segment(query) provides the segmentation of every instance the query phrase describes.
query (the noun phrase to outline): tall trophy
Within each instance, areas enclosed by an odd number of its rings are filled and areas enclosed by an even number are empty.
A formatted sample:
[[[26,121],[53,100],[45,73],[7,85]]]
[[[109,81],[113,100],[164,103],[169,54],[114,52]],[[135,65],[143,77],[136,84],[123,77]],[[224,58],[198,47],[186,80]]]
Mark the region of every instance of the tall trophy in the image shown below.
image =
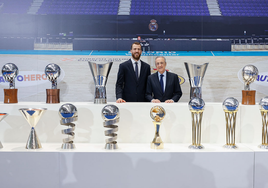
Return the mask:
[[[56,64],[51,63],[53,64],[48,64],[45,68],[45,73],[48,79],[52,84],[52,88],[50,89],[46,89],[46,103],[60,103],[60,89],[57,89],[57,80],[60,75],[61,71],[60,67]]]
[[[237,147],[235,144],[235,139],[236,121],[237,113],[239,104],[238,100],[232,97],[228,97],[230,98],[225,99],[222,105],[225,113],[226,125],[226,145],[224,145],[224,148],[232,149],[236,149]]]
[[[6,117],[7,117],[8,114],[6,113],[0,113],[0,122]],[[0,149],[4,147],[3,146],[0,140]]]
[[[89,64],[90,69],[93,76],[93,78],[95,85],[95,93],[94,104],[105,104],[107,103],[106,96],[106,85],[108,78],[109,73],[111,69],[113,62],[111,62],[104,64],[98,64],[90,62],[88,62]]]
[[[106,142],[105,149],[110,150],[118,149],[117,141],[117,136],[116,132],[118,131],[118,126],[116,125],[115,124],[119,122],[120,115],[118,107],[114,105],[107,105],[102,109],[102,113],[101,114],[104,121],[103,124],[104,127],[108,129],[105,130],[105,136],[106,136],[110,137],[106,139]]]
[[[61,118],[60,122],[62,126],[63,125],[68,127],[67,128],[62,130],[62,134],[64,134],[68,136],[68,137],[63,139],[63,143],[61,147],[61,149],[75,149],[75,146],[73,142],[75,135],[74,131],[76,125],[72,122],[77,121],[78,117],[77,110],[75,106],[71,104],[67,103],[67,104],[62,105],[59,110],[59,115]]]
[[[262,118],[262,144],[258,146],[263,149],[268,149],[268,97],[265,97],[261,99],[259,105],[260,106],[260,110]]]
[[[37,149],[42,148],[41,144],[35,130],[35,128],[37,124],[41,117],[47,109],[45,108],[21,108],[19,110],[23,116],[27,121],[30,125],[31,127],[31,131],[28,140],[26,144],[26,149]]]
[[[255,105],[255,97],[256,91],[254,90],[250,90],[250,84],[254,82],[257,78],[258,74],[258,70],[255,66],[251,65],[246,65],[242,70],[242,75],[244,82],[244,90],[242,90],[242,104],[245,105]]]
[[[164,118],[166,114],[166,112],[164,108],[160,106],[153,106],[150,111],[150,115],[153,120],[153,122],[155,126],[155,135],[153,141],[151,143],[151,148],[154,149],[163,149],[164,147],[164,145],[159,133],[160,132],[160,128],[162,121]]]
[[[19,73],[18,68],[15,64],[11,63],[8,63],[4,65],[2,69],[2,74],[5,80],[9,82],[9,89],[4,89],[4,103],[18,103],[17,95],[18,91],[18,89],[15,89],[15,79]]]
[[[196,98],[193,98],[189,101],[188,106],[192,116],[192,144],[188,147],[191,149],[202,149],[205,147],[201,145],[201,128],[203,113],[205,105],[205,102],[200,98],[194,97]]]

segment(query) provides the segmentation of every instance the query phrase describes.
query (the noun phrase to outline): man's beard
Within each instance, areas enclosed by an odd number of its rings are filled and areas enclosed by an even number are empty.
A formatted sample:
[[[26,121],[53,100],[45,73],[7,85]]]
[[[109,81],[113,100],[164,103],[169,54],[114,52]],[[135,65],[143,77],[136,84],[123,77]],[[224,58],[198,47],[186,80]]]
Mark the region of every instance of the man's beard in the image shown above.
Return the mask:
[[[139,60],[141,55],[142,54],[138,54],[138,57],[136,59],[135,54],[132,54],[133,59],[135,59]]]

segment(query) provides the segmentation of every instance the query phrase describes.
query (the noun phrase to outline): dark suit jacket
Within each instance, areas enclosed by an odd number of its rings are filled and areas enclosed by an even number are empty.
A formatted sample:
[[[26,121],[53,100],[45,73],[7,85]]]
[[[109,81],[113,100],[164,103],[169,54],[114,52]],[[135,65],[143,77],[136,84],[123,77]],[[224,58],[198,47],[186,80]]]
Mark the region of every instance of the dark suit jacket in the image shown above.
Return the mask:
[[[158,99],[162,102],[164,102],[169,99],[175,100],[173,101],[176,102],[181,98],[182,94],[181,88],[179,82],[178,75],[173,73],[167,72],[166,77],[166,84],[165,91],[163,94],[161,86],[159,81],[158,72],[156,72],[148,77],[146,94],[146,98],[149,102],[150,101],[153,99]]]
[[[117,77],[116,88],[116,99],[121,98],[125,100],[127,102],[146,102],[145,95],[146,89],[147,79],[150,74],[150,65],[142,61],[141,62],[141,66],[140,75],[138,81],[136,78],[135,72],[131,60],[129,60],[125,62],[120,64]]]

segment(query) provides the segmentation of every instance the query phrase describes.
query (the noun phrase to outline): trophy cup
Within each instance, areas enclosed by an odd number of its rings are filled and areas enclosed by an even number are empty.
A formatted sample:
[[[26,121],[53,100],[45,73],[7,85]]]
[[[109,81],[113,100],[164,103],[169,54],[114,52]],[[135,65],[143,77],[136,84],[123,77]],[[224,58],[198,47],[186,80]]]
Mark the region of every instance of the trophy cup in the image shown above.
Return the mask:
[[[164,147],[164,145],[161,138],[159,134],[160,128],[162,121],[164,118],[166,114],[165,109],[163,107],[159,106],[153,106],[150,111],[150,115],[153,120],[153,122],[155,126],[155,135],[153,141],[151,143],[151,148],[154,149],[163,149]]]
[[[268,149],[268,126],[267,128],[268,124],[268,97],[265,97],[261,99],[259,104],[262,118],[262,144],[258,146],[262,149]]]
[[[102,110],[102,114],[101,114],[104,121],[103,126],[108,129],[106,130],[105,131],[105,136],[111,137],[107,139],[106,138],[106,142],[105,149],[110,150],[118,149],[117,140],[116,142],[117,136],[116,132],[118,131],[118,126],[116,125],[115,124],[119,122],[119,120],[120,116],[118,107],[114,105],[106,105]]]
[[[238,100],[232,97],[228,97],[230,98],[225,99],[223,103],[223,109],[225,113],[226,125],[226,145],[224,145],[224,148],[232,149],[236,149],[237,147],[235,144],[235,137],[236,121],[236,117],[238,109],[239,104]]]
[[[31,127],[31,131],[28,140],[26,144],[26,149],[37,149],[42,148],[41,144],[36,133],[35,128],[36,125],[45,111],[48,110],[45,108],[21,108],[19,110],[30,125]]]
[[[258,75],[258,70],[255,66],[251,65],[246,65],[242,70],[242,75],[244,82],[244,90],[242,90],[242,104],[245,105],[255,105],[255,97],[256,91],[254,90],[250,90],[250,84],[254,82],[256,79]]]
[[[15,89],[15,79],[19,73],[18,68],[15,64],[11,63],[8,63],[4,65],[2,69],[2,74],[5,80],[9,82],[9,89],[4,89],[4,103],[18,103],[17,95],[18,91],[18,89]]]
[[[0,122],[6,117],[7,117],[8,114],[6,113],[0,113]],[[4,147],[3,146],[0,140],[0,149]]]
[[[205,74],[207,67],[209,63],[207,63],[200,65],[192,64],[185,62],[185,67],[189,78],[190,86],[190,99],[191,99],[195,97],[200,98],[202,98],[202,86],[203,78]]]
[[[203,114],[205,103],[201,98],[193,97],[189,102],[188,106],[192,116],[192,145],[189,146],[190,149],[202,149],[205,147],[201,145],[201,126]]]
[[[46,89],[46,103],[60,103],[60,96],[59,98],[60,93],[60,89],[57,89],[57,79],[60,75],[61,71],[60,67],[56,64],[55,64],[51,63],[53,64],[48,64],[45,68],[45,73],[48,79],[52,84],[52,88],[50,89]]]
[[[73,122],[78,120],[77,110],[75,106],[67,103],[67,104],[62,105],[59,110],[59,115],[61,118],[60,122],[62,126],[63,125],[69,127],[67,128],[62,130],[62,134],[65,134],[69,136],[63,140],[63,143],[61,147],[61,149],[75,149],[75,144],[74,146],[73,142],[75,135],[74,131],[75,129],[75,125]]]
[[[113,62],[111,62],[104,64],[98,64],[90,62],[88,62],[89,64],[90,69],[92,73],[94,82],[95,84],[95,93],[94,104],[105,104],[107,103],[106,96],[106,85],[108,78],[109,73],[111,69]]]

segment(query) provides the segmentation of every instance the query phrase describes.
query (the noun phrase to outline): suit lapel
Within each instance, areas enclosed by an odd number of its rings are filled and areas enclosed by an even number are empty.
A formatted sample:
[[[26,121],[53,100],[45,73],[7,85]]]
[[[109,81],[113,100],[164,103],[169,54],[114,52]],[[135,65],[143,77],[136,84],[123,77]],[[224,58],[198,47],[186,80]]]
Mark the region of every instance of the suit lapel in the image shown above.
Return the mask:
[[[132,62],[133,61],[129,60],[128,67],[130,71],[130,73],[134,79],[135,81],[136,83],[137,81],[135,73]]]

